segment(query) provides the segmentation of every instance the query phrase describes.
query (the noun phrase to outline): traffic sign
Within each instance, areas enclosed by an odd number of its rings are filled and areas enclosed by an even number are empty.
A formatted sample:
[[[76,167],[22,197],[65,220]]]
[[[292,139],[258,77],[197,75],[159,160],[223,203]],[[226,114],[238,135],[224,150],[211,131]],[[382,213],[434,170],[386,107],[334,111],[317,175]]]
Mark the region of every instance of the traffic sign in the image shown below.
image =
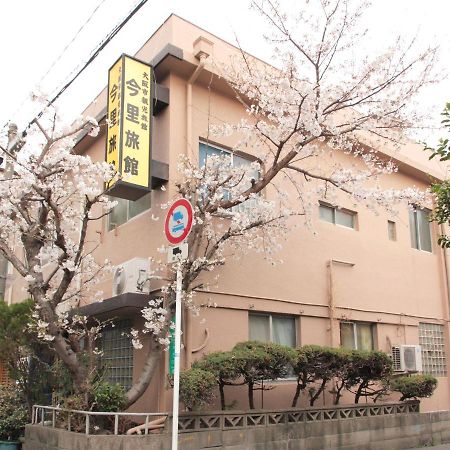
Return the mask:
[[[188,200],[183,198],[175,201],[171,206],[166,217],[164,230],[167,238],[170,243],[175,245],[183,241],[191,231],[193,219],[193,210],[192,206]]]
[[[168,263],[171,264],[176,262],[179,260],[186,260],[188,257],[188,244],[186,243],[182,243],[176,246],[170,247],[169,246],[168,253]]]

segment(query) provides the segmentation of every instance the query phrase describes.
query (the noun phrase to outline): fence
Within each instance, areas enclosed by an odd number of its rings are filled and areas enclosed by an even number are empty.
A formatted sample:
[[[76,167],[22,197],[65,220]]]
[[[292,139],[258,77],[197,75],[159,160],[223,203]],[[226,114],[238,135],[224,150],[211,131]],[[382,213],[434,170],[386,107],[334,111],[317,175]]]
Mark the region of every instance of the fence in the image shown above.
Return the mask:
[[[53,428],[62,428],[68,431],[80,431],[74,430],[72,425],[76,419],[80,419],[84,424],[84,434],[88,435],[92,434],[96,434],[95,423],[100,418],[113,418],[113,434],[119,435],[119,425],[120,419],[135,417],[139,418],[138,421],[144,418],[143,424],[136,427],[146,435],[152,430],[164,427],[164,421],[168,415],[167,413],[145,413],[123,412],[105,412],[85,411],[38,405],[34,405],[32,412],[32,424],[35,425],[49,426]],[[160,421],[161,423],[150,422],[149,418],[158,419],[165,419]]]
[[[199,431],[208,431],[253,428],[274,425],[318,422],[379,416],[399,415],[413,413],[419,413],[420,401],[407,401],[409,402],[374,404],[362,404],[316,408],[294,408],[282,410],[228,411],[212,412],[206,411],[181,413],[179,417],[179,433],[185,433]],[[35,405],[33,409],[32,424],[75,431],[83,430],[85,435],[98,434],[103,430],[97,430],[95,424],[99,422],[99,418],[108,417],[112,419],[112,427],[114,435],[123,434],[130,434],[130,431],[147,434],[152,431],[159,429],[167,431],[169,426],[165,424],[167,418],[171,419],[171,414],[167,413],[100,412],[74,410],[48,406]],[[141,424],[130,428],[124,433],[120,432],[119,427],[120,421],[127,418],[137,418],[137,422],[144,422]],[[75,430],[72,425],[75,421],[77,425]]]

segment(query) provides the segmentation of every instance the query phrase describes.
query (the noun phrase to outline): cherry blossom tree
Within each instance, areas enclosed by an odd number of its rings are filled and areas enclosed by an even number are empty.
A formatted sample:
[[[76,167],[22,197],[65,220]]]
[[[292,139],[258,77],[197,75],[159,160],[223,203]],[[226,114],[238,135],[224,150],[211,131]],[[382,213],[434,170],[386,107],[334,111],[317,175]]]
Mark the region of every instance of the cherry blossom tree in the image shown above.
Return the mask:
[[[235,167],[229,156],[210,156],[202,168],[198,162],[182,157],[179,168],[181,178],[177,184],[178,194],[190,200],[195,205],[195,223],[189,241],[190,254],[188,260],[182,263],[184,299],[186,307],[196,310],[193,294],[197,288],[205,288],[209,278],[200,275],[213,271],[225,263],[230,254],[241,254],[248,250],[272,253],[280,248],[280,237],[285,235],[289,218],[300,215],[306,224],[311,225],[311,213],[321,199],[335,204],[338,194],[343,193],[370,209],[382,208],[392,212],[400,204],[424,204],[428,194],[413,187],[401,190],[380,188],[380,177],[397,172],[397,168],[389,158],[377,151],[387,145],[396,149],[408,144],[407,131],[422,125],[423,119],[412,106],[415,96],[429,84],[435,82],[433,70],[437,49],[432,47],[419,50],[415,41],[404,43],[399,38],[381,54],[364,56],[364,31],[360,30],[360,18],[370,5],[366,2],[343,0],[322,0],[298,3],[296,11],[283,12],[279,2],[271,0],[254,0],[251,7],[267,21],[269,31],[268,44],[274,46],[275,67],[265,64],[242,51],[228,62],[211,61],[212,70],[227,81],[246,112],[246,117],[237,124],[212,124],[209,132],[217,136],[236,134],[240,138],[233,151],[251,154],[255,159],[251,165]],[[142,376],[129,393],[132,402],[144,392],[156,368],[154,357],[165,343],[159,342],[150,347],[148,362]],[[334,155],[343,153],[353,156],[357,164],[348,165]],[[174,297],[175,283],[173,279],[165,289],[169,299]],[[291,186],[295,196],[286,195],[287,185]],[[153,315],[152,308],[146,308],[143,315]],[[173,309],[173,302],[169,301],[165,308]],[[145,326],[153,328],[153,321],[148,321]],[[162,331],[167,331],[167,326],[157,326]]]
[[[195,312],[197,308],[194,296],[196,289],[207,287],[213,278],[211,274],[227,262],[230,255],[238,256],[248,251],[264,252],[270,256],[276,252],[291,220],[300,220],[312,226],[311,213],[321,198],[333,203],[341,193],[370,208],[394,208],[399,202],[419,204],[425,201],[426,194],[413,187],[403,190],[382,190],[379,179],[398,170],[389,158],[376,152],[383,145],[397,147],[405,144],[404,133],[417,125],[420,118],[411,106],[416,94],[434,80],[433,71],[436,48],[417,50],[414,42],[404,45],[399,41],[380,55],[364,55],[357,45],[364,42],[359,20],[368,7],[366,2],[343,0],[321,0],[297,3],[298,10],[284,13],[277,2],[270,0],[254,0],[251,6],[267,20],[276,67],[265,64],[241,51],[230,62],[210,61],[209,67],[213,73],[226,79],[243,108],[243,121],[233,124],[212,124],[209,133],[221,136],[234,133],[240,138],[233,151],[249,153],[254,159],[251,164],[237,166],[228,155],[207,157],[204,166],[186,157],[180,158],[177,196],[188,198],[195,208],[194,227],[189,239],[190,257],[180,263],[183,276],[184,306]],[[88,224],[107,213],[113,206],[104,195],[103,184],[115,176],[111,168],[73,152],[74,138],[81,130],[96,128],[96,124],[90,119],[78,123],[69,130],[58,130],[53,121],[35,121],[33,129],[40,137],[26,150],[23,141],[11,131],[8,144],[2,148],[15,170],[6,170],[0,185],[0,251],[26,280],[29,292],[36,304],[35,325],[41,337],[49,343],[71,372],[79,389],[85,389],[89,370],[80,362],[80,338],[87,335],[94,353],[96,335],[101,332],[101,324],[89,325],[86,318],[70,316],[57,307],[64,302],[81,298],[80,285],[94,284],[106,266],[94,258],[95,248],[85,240]],[[127,394],[128,405],[134,403],[148,387],[167,344],[174,304],[175,272],[173,267],[160,300],[152,300],[142,312],[145,322],[143,330],[132,330],[132,344],[140,349],[142,332],[151,335],[143,370]],[[356,163],[350,166],[333,155],[352,155]],[[23,258],[17,256],[17,240],[25,250]],[[53,261],[50,270],[42,268],[47,260]]]

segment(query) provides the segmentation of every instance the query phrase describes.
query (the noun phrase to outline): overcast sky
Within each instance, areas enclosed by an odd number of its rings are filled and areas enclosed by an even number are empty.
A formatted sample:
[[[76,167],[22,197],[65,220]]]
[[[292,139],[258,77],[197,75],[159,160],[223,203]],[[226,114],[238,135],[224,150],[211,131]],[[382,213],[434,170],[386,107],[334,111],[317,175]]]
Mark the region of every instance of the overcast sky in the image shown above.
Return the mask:
[[[34,116],[28,105],[28,95],[39,84],[48,94],[61,85],[79,65],[87,59],[91,52],[113,27],[121,21],[138,1],[134,0],[38,0],[16,0],[0,3],[0,44],[2,59],[0,78],[1,99],[0,108],[0,128],[9,120],[17,121],[22,127]],[[81,111],[106,84],[108,69],[121,53],[133,54],[172,12],[233,43],[237,35],[242,47],[256,56],[269,61],[271,54],[259,31],[263,29],[262,21],[249,9],[247,0],[208,1],[204,0],[170,0],[160,1],[150,0],[114,39],[74,85],[64,95],[59,103],[68,118]],[[418,32],[422,43],[439,43],[441,47],[440,66],[446,72],[450,72],[450,33],[448,23],[450,15],[450,0],[373,0],[374,4],[365,18],[373,36],[371,51],[377,52],[398,35],[412,36]],[[421,105],[438,118],[446,101],[450,101],[450,80],[446,79],[426,92],[420,99]],[[304,0],[281,0],[282,5],[288,6]],[[48,69],[63,51],[63,55],[46,76]],[[83,25],[85,26],[71,45],[64,50]]]

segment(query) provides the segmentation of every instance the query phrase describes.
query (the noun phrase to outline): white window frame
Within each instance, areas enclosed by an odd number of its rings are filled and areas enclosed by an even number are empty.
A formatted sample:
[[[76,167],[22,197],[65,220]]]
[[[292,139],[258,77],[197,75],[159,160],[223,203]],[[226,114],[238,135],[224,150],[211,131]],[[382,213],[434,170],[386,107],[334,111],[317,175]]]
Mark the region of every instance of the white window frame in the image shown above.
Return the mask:
[[[341,320],[340,323],[340,328],[342,323],[343,324],[349,324],[353,325],[353,331],[354,349],[357,350],[362,350],[358,348],[357,326],[360,324],[369,325],[370,325],[371,330],[372,344],[372,350],[375,350],[376,346],[375,345],[375,323],[371,322],[359,321],[355,321]],[[342,340],[341,341],[341,347],[343,347]],[[340,329],[340,337],[341,335],[341,328]]]
[[[333,224],[333,225],[341,227],[346,229],[353,230],[357,231],[357,212],[349,209],[343,208],[321,201],[319,201],[319,219],[324,222]],[[350,227],[336,222],[336,212],[338,211],[350,215],[352,218],[352,226]],[[321,217],[321,207],[331,209],[333,212],[333,219],[331,222]]]
[[[424,248],[423,247],[424,244],[421,241],[421,235],[420,222],[418,219],[418,212],[425,213],[429,216],[432,212],[428,208],[424,208],[416,207],[414,204],[412,209],[409,210],[409,225],[410,227],[414,226],[414,229],[410,228],[411,241],[411,245],[413,249],[415,249],[432,253],[433,247],[432,231],[430,222],[428,222],[428,230],[430,238],[430,249]],[[416,244],[414,246],[413,238],[413,232]]]

